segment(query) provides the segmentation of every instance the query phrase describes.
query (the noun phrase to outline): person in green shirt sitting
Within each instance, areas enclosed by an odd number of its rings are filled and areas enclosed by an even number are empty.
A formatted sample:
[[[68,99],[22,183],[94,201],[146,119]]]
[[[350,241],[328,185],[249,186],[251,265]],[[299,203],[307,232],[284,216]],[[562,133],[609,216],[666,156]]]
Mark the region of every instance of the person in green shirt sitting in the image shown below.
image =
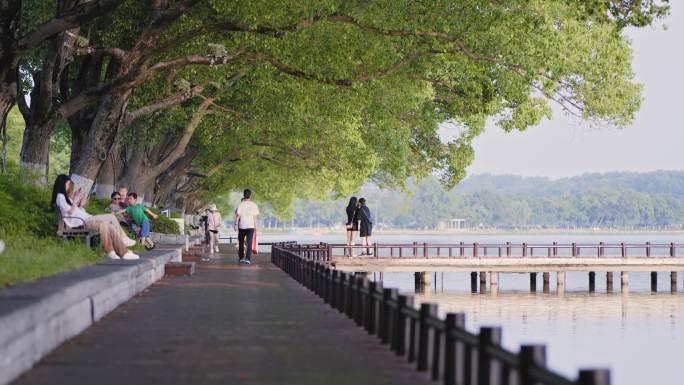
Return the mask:
[[[125,213],[129,215],[134,223],[140,227],[140,243],[148,250],[154,249],[155,245],[150,237],[150,221],[146,213],[155,219],[159,218],[156,214],[137,202],[138,195],[134,192],[130,192],[127,197],[128,203],[128,207],[124,210],[120,211],[120,213]]]

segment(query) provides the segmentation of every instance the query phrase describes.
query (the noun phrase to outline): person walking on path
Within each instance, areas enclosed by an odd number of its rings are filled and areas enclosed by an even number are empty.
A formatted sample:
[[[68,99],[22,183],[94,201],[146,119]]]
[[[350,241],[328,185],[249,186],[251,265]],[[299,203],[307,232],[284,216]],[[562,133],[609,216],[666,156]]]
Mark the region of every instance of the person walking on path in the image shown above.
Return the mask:
[[[359,229],[358,225],[357,212],[357,208],[358,202],[357,198],[353,196],[350,199],[347,207],[346,208],[347,219],[346,226],[346,246],[351,246],[345,250],[345,255],[351,257],[355,257],[355,251],[353,247],[350,247],[355,245],[355,239],[354,241],[355,234]]]
[[[366,199],[361,197],[358,201],[359,205],[357,212],[357,217],[360,223],[359,228],[362,246],[367,246],[363,252],[359,255],[372,255],[368,247],[370,244],[370,239],[369,239],[372,234],[372,227],[371,214],[369,209],[366,205]]]
[[[222,219],[217,207],[214,203],[209,206],[209,211],[207,219],[210,241],[209,247],[210,249],[210,254],[217,253],[219,252],[219,228],[222,227]]]
[[[254,234],[256,230],[257,217],[259,214],[258,206],[251,200],[251,190],[245,189],[243,193],[243,200],[238,206],[235,213],[235,226],[238,231],[238,240],[239,248],[238,252],[239,258],[239,263],[251,264],[252,246]],[[247,249],[245,254],[245,248]]]

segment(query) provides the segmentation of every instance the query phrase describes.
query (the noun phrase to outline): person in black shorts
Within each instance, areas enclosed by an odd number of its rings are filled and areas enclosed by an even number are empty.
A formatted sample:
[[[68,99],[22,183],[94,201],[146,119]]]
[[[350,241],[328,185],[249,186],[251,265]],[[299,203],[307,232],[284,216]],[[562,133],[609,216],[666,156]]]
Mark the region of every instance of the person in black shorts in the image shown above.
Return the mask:
[[[366,201],[365,198],[361,198],[358,200],[359,206],[357,213],[357,217],[359,221],[359,228],[362,246],[369,246],[370,246],[370,239],[369,239],[372,234],[372,227],[373,223],[371,220],[371,214],[369,209],[366,205]],[[363,252],[359,255],[372,255],[369,248],[366,247],[365,252],[361,251]]]

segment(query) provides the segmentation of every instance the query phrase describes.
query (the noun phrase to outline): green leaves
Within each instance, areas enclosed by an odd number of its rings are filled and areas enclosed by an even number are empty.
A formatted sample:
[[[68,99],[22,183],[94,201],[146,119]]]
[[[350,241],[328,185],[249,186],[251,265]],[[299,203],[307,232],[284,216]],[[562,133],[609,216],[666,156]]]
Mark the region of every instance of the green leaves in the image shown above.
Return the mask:
[[[203,198],[251,184],[259,187],[263,197],[274,201],[276,210],[286,210],[293,198],[301,194],[325,197],[329,192],[344,194],[354,191],[369,178],[389,186],[404,186],[407,178],[436,174],[447,188],[459,184],[475,155],[471,143],[482,131],[486,121],[491,120],[507,131],[524,130],[551,116],[551,103],[559,103],[565,111],[589,121],[627,127],[640,105],[640,86],[633,82],[629,42],[616,31],[627,25],[647,25],[667,14],[667,1],[549,0],[440,0],[421,2],[405,0],[346,1],[324,0],[242,1],[212,0],[199,4],[165,30],[153,55],[146,64],[197,55],[215,58],[209,65],[176,66],[157,73],[135,91],[129,106],[141,107],[179,91],[186,92],[196,85],[205,85],[205,97],[211,92],[213,103],[190,144],[195,155],[191,169],[208,177],[196,182]],[[148,2],[124,1],[108,19],[92,26],[91,41],[128,50],[152,17]],[[167,141],[192,115],[199,97],[153,116],[143,123],[149,139]],[[440,141],[437,125],[450,120],[461,128],[461,134],[451,144]],[[243,71],[245,76],[233,84],[229,80]]]

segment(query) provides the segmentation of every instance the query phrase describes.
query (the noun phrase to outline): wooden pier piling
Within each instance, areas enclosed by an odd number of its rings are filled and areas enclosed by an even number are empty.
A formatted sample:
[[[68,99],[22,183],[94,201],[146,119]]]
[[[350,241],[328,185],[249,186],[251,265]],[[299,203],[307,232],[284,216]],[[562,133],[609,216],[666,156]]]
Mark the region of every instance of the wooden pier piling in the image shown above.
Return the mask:
[[[472,272],[470,273],[471,277],[471,292],[473,293],[477,293],[477,272]]]
[[[606,275],[606,291],[610,293],[611,292],[613,292],[613,272],[607,272]]]
[[[676,293],[677,291],[677,272],[674,272],[674,271],[670,273],[671,293]]]
[[[545,293],[549,293],[550,289],[550,273],[548,272],[544,272],[542,273],[543,281],[543,292]]]

